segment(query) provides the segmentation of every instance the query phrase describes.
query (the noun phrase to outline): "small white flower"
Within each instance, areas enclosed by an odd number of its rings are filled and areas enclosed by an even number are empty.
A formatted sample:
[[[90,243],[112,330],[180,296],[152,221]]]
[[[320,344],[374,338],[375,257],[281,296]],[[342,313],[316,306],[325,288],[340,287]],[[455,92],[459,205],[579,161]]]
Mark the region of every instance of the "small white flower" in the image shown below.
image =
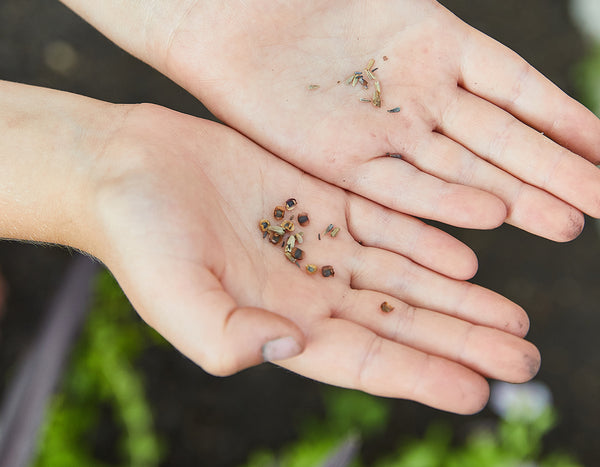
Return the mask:
[[[552,405],[552,395],[550,390],[544,383],[537,381],[534,381],[522,384],[514,384],[502,382],[493,382],[491,389],[490,406],[492,410],[502,418],[521,419],[527,421],[533,421],[543,413],[546,409]]]

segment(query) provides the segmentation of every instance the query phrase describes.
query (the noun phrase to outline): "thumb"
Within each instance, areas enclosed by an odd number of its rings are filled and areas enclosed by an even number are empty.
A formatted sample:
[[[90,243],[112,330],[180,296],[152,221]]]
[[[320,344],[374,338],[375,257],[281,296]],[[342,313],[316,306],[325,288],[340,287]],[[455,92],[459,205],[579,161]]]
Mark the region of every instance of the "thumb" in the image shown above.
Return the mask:
[[[144,319],[185,355],[209,373],[218,376],[226,376],[263,362],[284,360],[298,355],[303,351],[305,343],[304,335],[297,325],[284,317],[260,308],[239,306],[233,298],[226,292],[218,279],[207,268],[199,272],[195,271],[193,275],[193,284],[178,284],[173,288],[164,283],[160,292],[156,291],[152,294],[154,299],[145,305]],[[172,295],[164,293],[169,289],[178,291]],[[159,296],[169,295],[167,300],[161,300]]]

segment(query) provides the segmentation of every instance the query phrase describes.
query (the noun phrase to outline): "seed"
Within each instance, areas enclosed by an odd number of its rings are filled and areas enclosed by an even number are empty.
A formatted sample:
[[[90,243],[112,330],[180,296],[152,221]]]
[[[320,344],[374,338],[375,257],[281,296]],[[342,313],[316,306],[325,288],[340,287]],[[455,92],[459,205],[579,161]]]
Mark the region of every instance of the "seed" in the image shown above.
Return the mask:
[[[321,235],[322,234],[318,233],[318,240],[321,240]]]
[[[293,259],[299,260],[303,259],[304,253],[300,248],[296,247],[294,247],[291,251],[291,255],[295,258]]]
[[[375,67],[377,68],[373,68],[371,71],[370,69],[371,73],[373,73],[378,70],[378,67]]]
[[[334,226],[333,224],[329,224],[329,225],[325,231],[324,234],[328,234],[332,229],[333,231]]]
[[[269,226],[267,229],[267,231],[271,232],[276,233],[282,236],[285,234],[285,231],[283,227],[277,226]]]
[[[371,58],[368,63],[366,69],[370,71],[373,66],[375,62],[375,59]]]
[[[264,232],[263,233],[263,239],[267,237],[269,234],[269,233],[270,232],[266,231]]]
[[[295,245],[296,240],[295,236],[291,235],[287,240],[287,241],[285,244],[285,251],[287,252],[291,252]]]
[[[309,84],[311,85],[308,85],[308,90],[316,90],[320,88],[320,85],[313,84]]]
[[[296,259],[292,256],[290,252],[285,252],[285,255],[288,260],[293,263],[296,263]]]
[[[318,271],[318,267],[315,265],[311,264],[307,264],[306,266],[306,270],[309,274],[313,274],[317,272]]]
[[[285,230],[290,232],[294,231],[295,227],[293,222],[288,220],[289,221],[284,221],[281,225],[281,227]]]
[[[365,70],[370,79],[374,81],[376,80],[375,76],[373,75],[373,71],[375,70]]]
[[[308,225],[310,221],[310,220],[307,213],[300,213],[297,218],[298,223],[302,226]]]
[[[286,209],[289,211],[293,210],[296,206],[297,204],[297,200],[293,198],[291,198],[287,200],[285,204]]]
[[[298,244],[302,244],[304,240],[303,239],[303,232],[299,232],[295,234],[296,240],[296,241]]]
[[[381,93],[380,91],[376,89],[372,101],[373,105],[377,107],[381,107],[381,99],[380,95]]]
[[[394,307],[389,304],[387,303],[389,302],[383,302],[380,306],[381,310],[384,312],[388,313],[394,310]]]
[[[370,103],[373,101],[369,98],[360,98],[361,103],[362,102]]]
[[[395,107],[395,108],[387,110],[387,112],[392,113],[396,113],[400,112],[401,108],[399,107]]]
[[[275,219],[280,220],[284,218],[285,214],[285,208],[282,206],[277,206],[274,210],[274,214],[273,214]]]
[[[272,232],[269,241],[270,239],[270,242],[276,245],[282,240],[283,236],[282,234],[279,234],[275,232]]]
[[[361,77],[358,81],[360,82],[358,83],[362,85],[364,89],[368,89],[368,85],[367,81],[363,80],[365,79]]]
[[[402,159],[402,155],[397,153],[388,153],[390,152],[386,153],[386,156],[388,156],[393,158]]]
[[[359,80],[359,75],[355,74],[352,81],[352,86],[355,87],[357,82],[358,82],[358,78]],[[361,76],[362,78],[362,75],[360,75]]]
[[[323,266],[321,270],[322,275],[325,277],[333,277],[335,274],[334,268],[331,266]]]
[[[384,55],[383,57],[383,61],[387,61],[388,59],[388,57]]]
[[[340,229],[341,228],[337,227],[333,229],[330,234],[332,238],[333,237],[337,237],[335,236],[339,233]]]
[[[270,223],[268,220],[264,219],[262,219],[259,223],[259,227],[262,232],[268,231],[267,230],[270,225]]]

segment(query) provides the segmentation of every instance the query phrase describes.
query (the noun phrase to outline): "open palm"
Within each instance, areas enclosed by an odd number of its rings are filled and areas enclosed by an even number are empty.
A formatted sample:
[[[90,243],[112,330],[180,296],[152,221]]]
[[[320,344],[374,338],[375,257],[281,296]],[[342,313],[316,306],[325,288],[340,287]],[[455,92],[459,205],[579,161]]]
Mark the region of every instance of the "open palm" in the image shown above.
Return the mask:
[[[588,111],[558,89],[514,53],[470,27],[432,0],[320,1],[284,1],[194,2],[176,15],[156,13],[144,48],[121,38],[108,24],[90,19],[108,35],[194,93],[217,116],[275,154],[316,176],[399,211],[459,226],[489,228],[505,221],[541,236],[560,241],[573,239],[583,227],[583,212],[600,218],[600,172],[590,162],[600,162],[600,122]],[[369,90],[346,85],[345,79],[355,71],[362,71],[372,57],[375,61],[375,75],[381,86],[382,108],[358,100],[373,97],[375,82],[368,80]],[[386,157],[389,153],[402,155],[402,159]],[[385,112],[400,106],[398,113]]]
[[[310,378],[381,395],[413,399],[446,410],[467,413],[480,409],[488,398],[486,376],[520,383],[532,377],[540,366],[538,350],[519,337],[527,333],[528,321],[522,309],[492,292],[461,280],[474,273],[477,262],[469,249],[445,233],[325,183],[276,158],[230,129],[154,106],[141,106],[130,112],[120,130],[106,146],[95,173],[103,175],[94,183],[96,241],[86,249],[106,262],[143,318],[190,358],[213,374],[226,375],[263,361],[264,343],[290,336],[305,350],[298,356],[277,363]],[[310,217],[301,246],[306,256],[300,269],[285,258],[282,247],[265,240],[257,224],[264,216],[274,224],[273,209],[292,195],[298,200],[298,208],[287,215],[306,211]],[[306,263],[334,266],[336,276],[308,275],[303,268]],[[330,222],[341,229],[336,238],[322,234]],[[385,314],[379,306],[386,301],[395,309]]]

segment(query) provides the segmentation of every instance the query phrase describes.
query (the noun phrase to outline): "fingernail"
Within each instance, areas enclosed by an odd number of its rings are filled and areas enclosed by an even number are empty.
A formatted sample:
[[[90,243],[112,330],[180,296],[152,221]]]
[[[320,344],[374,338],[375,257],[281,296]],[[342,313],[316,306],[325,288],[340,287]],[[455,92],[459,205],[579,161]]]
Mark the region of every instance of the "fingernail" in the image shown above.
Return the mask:
[[[281,338],[275,339],[264,344],[262,348],[262,354],[264,361],[273,362],[273,361],[284,360],[296,356],[302,352],[302,348],[293,337],[283,337]]]

